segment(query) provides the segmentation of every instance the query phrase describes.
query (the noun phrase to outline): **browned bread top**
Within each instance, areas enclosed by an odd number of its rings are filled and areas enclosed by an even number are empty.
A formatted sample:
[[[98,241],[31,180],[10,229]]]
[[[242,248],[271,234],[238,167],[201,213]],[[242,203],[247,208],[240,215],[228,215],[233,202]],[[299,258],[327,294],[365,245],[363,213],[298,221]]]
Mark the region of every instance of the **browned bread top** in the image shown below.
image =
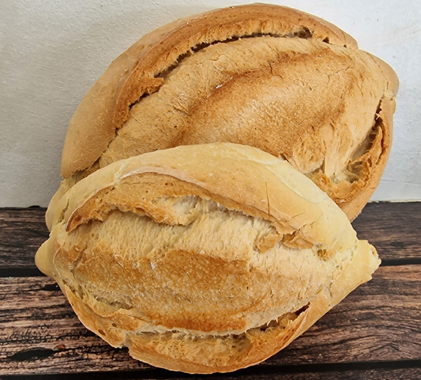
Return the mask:
[[[224,141],[255,146],[286,160],[308,176],[334,199],[352,220],[359,213],[375,189],[383,172],[391,146],[392,120],[398,81],[392,69],[379,59],[359,50],[354,39],[332,24],[303,12],[275,5],[255,4],[217,10],[175,21],[146,35],[115,60],[86,95],[71,120],[62,155],[62,175],[66,178],[72,177],[65,186],[101,167],[122,158],[179,145]]]
[[[157,91],[164,81],[163,76],[187,54],[206,45],[240,38],[257,36],[263,34],[290,37],[313,37],[318,40],[327,40],[339,45],[356,47],[356,42],[349,36],[331,24],[299,11],[284,7],[260,4],[220,9],[174,21],[146,35],[115,60],[104,74],[86,95],[71,121],[63,153],[62,173],[64,178],[68,178],[76,172],[84,170],[91,166],[105,150],[108,144],[115,136],[116,129],[120,128],[128,116],[130,106],[144,95]]]
[[[43,272],[55,278],[85,326],[116,347],[127,346],[132,356],[156,366],[193,373],[228,372],[260,362],[287,345],[360,284],[370,279],[379,262],[375,249],[364,241],[359,241],[346,216],[325,193],[288,163],[256,148],[228,143],[183,146],[149,153],[112,163],[78,182],[61,198],[55,210],[50,238],[37,252],[36,263]]]

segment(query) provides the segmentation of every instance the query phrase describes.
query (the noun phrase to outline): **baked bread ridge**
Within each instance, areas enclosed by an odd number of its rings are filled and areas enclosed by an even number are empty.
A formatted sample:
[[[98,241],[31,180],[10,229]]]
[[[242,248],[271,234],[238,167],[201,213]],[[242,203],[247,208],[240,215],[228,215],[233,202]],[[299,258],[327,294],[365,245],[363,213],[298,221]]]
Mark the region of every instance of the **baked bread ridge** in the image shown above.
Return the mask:
[[[293,9],[268,4],[255,4],[216,10],[175,21],[146,35],[115,60],[82,100],[70,123],[62,155],[62,174],[65,179],[52,200],[46,217],[47,225],[51,229],[51,214],[60,197],[76,182],[100,167],[122,158],[179,145],[226,141],[254,146],[286,159],[295,167],[307,175],[339,205],[351,221],[358,215],[377,187],[387,162],[391,146],[392,124],[398,80],[392,69],[380,59],[359,50],[355,41],[337,27],[318,18]],[[175,87],[178,91],[169,90],[169,83],[188,61],[206,51],[214,51],[218,56],[218,49],[244,44],[246,53],[255,42],[254,56],[242,56],[241,49],[230,54],[220,52],[232,66],[207,67],[198,73],[204,78],[193,77],[193,69],[190,74],[192,83],[207,82],[210,88],[198,88],[187,95],[184,77]],[[272,41],[286,43],[293,40],[297,48],[277,46]],[[163,104],[154,104],[151,98],[158,99]],[[216,62],[216,58],[209,57],[208,62]]]
[[[165,334],[149,333],[140,333],[129,331],[118,331],[111,321],[98,315],[68,288],[64,285],[60,285],[83,324],[87,328],[103,338],[112,346],[117,348],[124,346],[129,348],[129,353],[133,358],[157,367],[194,374],[206,374],[231,372],[261,363],[286,347],[307,330],[319,319],[357,287],[372,278],[369,273],[374,271],[378,265],[369,246],[366,242],[358,242],[362,245],[357,248],[352,261],[342,268],[336,279],[346,285],[337,290],[334,285],[329,291],[323,290],[307,305],[295,313],[291,313],[260,327],[251,329],[240,335],[216,336],[199,336],[185,332],[169,331]]]
[[[331,202],[327,202],[328,196],[313,186],[288,163],[256,148],[229,143],[215,143],[211,144],[182,146],[170,149],[148,153],[118,161],[101,169],[101,173],[93,172],[90,181],[83,179],[84,184],[71,192],[61,199],[52,225],[59,223],[61,218],[67,219],[67,229],[74,229],[81,220],[89,220],[91,208],[81,206],[101,190],[111,188],[124,178],[143,173],[154,173],[170,176],[197,185],[208,192],[207,196],[212,197],[215,201],[229,205],[235,200],[235,207],[246,213],[265,218],[276,223],[279,231],[289,233],[302,229],[306,224],[303,214],[314,212],[318,216],[323,213],[335,215],[339,223],[321,219],[319,229],[325,232],[332,230],[332,224],[337,228],[342,228],[344,213],[336,211]],[[247,171],[249,175],[244,175],[244,162],[248,163]],[[330,240],[326,240],[324,245],[329,246],[334,243]],[[329,239],[331,234],[327,233],[323,238]],[[284,200],[288,192],[288,202]],[[265,187],[260,186],[264,181]],[[313,239],[309,235],[305,238]]]
[[[134,157],[114,163],[97,171],[73,186],[60,201],[50,238],[37,253],[37,265],[45,273],[55,278],[84,325],[115,347],[128,346],[133,357],[156,366],[191,373],[228,372],[261,362],[287,345],[356,287],[369,279],[379,263],[375,249],[366,242],[358,240],[347,218],[326,194],[287,163],[255,148],[227,143],[184,146]],[[152,240],[155,251],[135,238],[142,232]],[[133,247],[143,252],[130,257]],[[148,284],[149,288],[136,288],[133,284]],[[143,292],[142,296],[136,298],[135,292]],[[178,233],[176,241],[168,242]]]
[[[264,4],[252,4],[213,10],[205,13],[177,20],[147,34],[116,59],[88,92],[80,104],[70,122],[62,154],[62,174],[65,179],[93,165],[114,137],[116,129],[120,128],[128,115],[129,107],[143,95],[155,92],[163,82],[160,75],[177,62],[185,54],[199,45],[259,34],[276,35],[297,35],[352,48],[357,48],[357,43],[353,38],[329,22],[303,12],[288,7]]]

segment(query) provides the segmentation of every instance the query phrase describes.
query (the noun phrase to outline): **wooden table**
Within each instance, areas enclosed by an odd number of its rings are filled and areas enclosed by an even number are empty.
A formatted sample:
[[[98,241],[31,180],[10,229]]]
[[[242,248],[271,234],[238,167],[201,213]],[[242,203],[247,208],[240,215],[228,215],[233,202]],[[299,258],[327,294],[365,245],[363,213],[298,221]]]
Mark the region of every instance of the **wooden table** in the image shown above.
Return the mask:
[[[217,377],[221,379],[241,378],[248,379],[394,379],[421,379],[421,203],[374,203],[368,205],[353,224],[361,239],[368,239],[376,246],[383,261],[382,266],[375,272],[373,280],[357,289],[287,348],[260,365],[230,374],[207,376],[192,376],[158,369],[131,359],[125,349],[113,349],[82,326],[53,280],[42,275],[34,265],[34,255],[38,246],[49,236],[44,223],[45,209],[38,208],[20,209],[0,209],[0,379],[121,379],[204,378]]]

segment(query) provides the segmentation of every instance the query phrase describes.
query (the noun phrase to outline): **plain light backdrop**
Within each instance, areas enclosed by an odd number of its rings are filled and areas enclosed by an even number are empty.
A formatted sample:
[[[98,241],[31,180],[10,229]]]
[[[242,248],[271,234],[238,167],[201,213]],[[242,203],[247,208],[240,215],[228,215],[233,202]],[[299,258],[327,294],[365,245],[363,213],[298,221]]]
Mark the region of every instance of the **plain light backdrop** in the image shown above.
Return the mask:
[[[147,32],[178,18],[216,8],[249,3],[254,1],[144,0],[112,1],[108,0],[82,0],[28,1],[0,0],[0,207],[25,207],[33,205],[46,206],[59,185],[61,152],[69,120],[83,96],[116,57]],[[382,58],[394,68],[400,79],[400,89],[398,94],[393,148],[384,176],[372,200],[398,201],[421,200],[421,2],[417,0],[286,0],[270,2],[296,8],[326,19],[356,38],[360,47]]]

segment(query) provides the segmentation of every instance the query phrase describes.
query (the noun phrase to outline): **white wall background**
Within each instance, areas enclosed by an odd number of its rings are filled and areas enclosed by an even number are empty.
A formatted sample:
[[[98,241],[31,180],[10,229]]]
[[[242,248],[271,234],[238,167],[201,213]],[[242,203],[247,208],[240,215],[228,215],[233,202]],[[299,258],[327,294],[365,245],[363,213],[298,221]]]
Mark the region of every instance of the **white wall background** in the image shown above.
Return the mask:
[[[61,151],[68,123],[79,102],[90,87],[116,57],[145,33],[177,18],[219,7],[248,3],[254,1],[218,0],[213,1],[197,0],[129,0],[125,1],[97,0],[48,1],[38,0],[0,0],[0,206],[26,207],[33,205],[46,206],[59,185]],[[290,6],[321,17],[335,24],[356,38],[361,48],[378,56],[390,64],[397,72],[401,82],[395,121],[394,144],[387,168],[381,183],[372,200],[421,200],[421,2],[417,0],[273,0],[268,2]]]

